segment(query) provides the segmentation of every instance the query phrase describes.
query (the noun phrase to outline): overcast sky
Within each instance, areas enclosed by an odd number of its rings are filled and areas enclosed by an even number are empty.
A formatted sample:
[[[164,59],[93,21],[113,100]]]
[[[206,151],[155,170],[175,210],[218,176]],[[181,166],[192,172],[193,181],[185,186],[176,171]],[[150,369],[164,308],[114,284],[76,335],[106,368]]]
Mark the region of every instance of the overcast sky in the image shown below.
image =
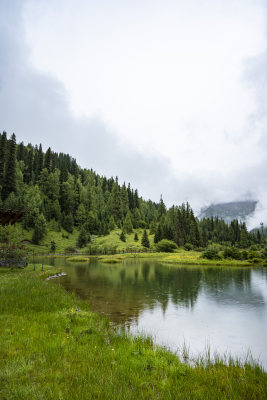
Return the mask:
[[[143,197],[158,201],[161,192],[167,205],[188,200],[196,210],[213,202],[253,199],[261,200],[253,223],[267,222],[267,30],[267,2],[263,0],[93,0],[0,0],[0,131],[16,132],[18,141],[29,142],[72,154],[82,167],[92,168],[101,174],[119,176],[120,181],[131,182]]]

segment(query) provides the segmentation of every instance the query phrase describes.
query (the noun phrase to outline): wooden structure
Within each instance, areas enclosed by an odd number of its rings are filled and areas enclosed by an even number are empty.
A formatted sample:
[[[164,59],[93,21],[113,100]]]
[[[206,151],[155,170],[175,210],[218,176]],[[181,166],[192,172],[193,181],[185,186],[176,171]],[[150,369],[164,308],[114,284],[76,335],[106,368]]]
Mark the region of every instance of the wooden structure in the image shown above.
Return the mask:
[[[19,222],[25,213],[24,211],[18,210],[8,210],[0,209],[0,225],[13,225],[17,222]]]

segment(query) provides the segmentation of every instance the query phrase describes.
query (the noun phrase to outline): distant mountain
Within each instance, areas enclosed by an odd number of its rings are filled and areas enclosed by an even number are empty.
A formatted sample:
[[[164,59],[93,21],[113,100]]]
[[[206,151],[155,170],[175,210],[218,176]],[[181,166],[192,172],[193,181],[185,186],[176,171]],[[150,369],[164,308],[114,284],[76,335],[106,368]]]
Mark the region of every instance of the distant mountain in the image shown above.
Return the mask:
[[[231,222],[234,218],[243,221],[245,221],[255,210],[258,201],[236,201],[238,202],[220,203],[216,204],[212,204],[208,207],[202,208],[198,216],[199,219],[207,218],[216,216],[223,219],[227,222]]]

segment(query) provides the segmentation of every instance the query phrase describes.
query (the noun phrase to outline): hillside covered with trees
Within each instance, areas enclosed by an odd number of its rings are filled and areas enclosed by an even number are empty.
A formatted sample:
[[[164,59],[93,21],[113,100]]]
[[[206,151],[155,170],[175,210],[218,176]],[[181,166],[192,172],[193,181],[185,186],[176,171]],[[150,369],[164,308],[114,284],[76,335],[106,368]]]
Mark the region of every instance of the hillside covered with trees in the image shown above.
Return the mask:
[[[24,228],[33,231],[32,242],[38,244],[47,233],[48,225],[59,232],[62,227],[71,234],[75,227],[79,232],[77,247],[85,247],[90,241],[91,235],[106,235],[116,228],[121,229],[122,237],[133,232],[137,228],[149,231],[153,236],[154,243],[167,239],[175,242],[177,246],[189,245],[195,248],[205,247],[210,243],[226,243],[244,248],[256,243],[260,243],[262,239],[260,232],[248,233],[245,223],[235,220],[228,224],[218,217],[205,218],[199,221],[188,203],[166,209],[162,196],[157,204],[150,200],[146,201],[139,194],[137,189],[132,188],[130,184],[119,184],[118,178],[101,176],[91,169],[82,169],[70,155],[52,151],[50,147],[44,152],[41,144],[37,146],[21,143],[17,144],[14,133],[9,139],[5,131],[0,136],[0,207],[7,209],[22,209],[26,211],[22,223]],[[145,238],[143,244],[146,248],[150,245]]]

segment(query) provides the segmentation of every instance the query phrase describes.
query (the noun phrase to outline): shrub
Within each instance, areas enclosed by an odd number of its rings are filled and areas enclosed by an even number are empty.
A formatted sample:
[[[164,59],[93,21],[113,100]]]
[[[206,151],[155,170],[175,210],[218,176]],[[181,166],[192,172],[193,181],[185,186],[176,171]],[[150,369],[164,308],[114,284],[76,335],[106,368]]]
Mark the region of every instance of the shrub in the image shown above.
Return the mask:
[[[241,253],[242,257],[243,260],[247,260],[248,258],[248,251],[247,250],[243,250]]]
[[[193,250],[194,246],[190,243],[185,243],[184,245],[184,249],[188,251]]]
[[[261,259],[259,258],[254,258],[249,261],[253,263],[253,264],[257,264],[261,262]]]
[[[263,258],[267,259],[267,247],[265,247],[262,253]]]
[[[177,250],[177,244],[172,241],[167,239],[163,239],[157,243],[156,246],[157,251],[162,252],[173,252],[176,248]]]
[[[250,260],[251,260],[256,257],[256,251],[249,251],[247,259],[248,258]]]
[[[0,259],[6,260],[13,259],[21,259],[26,257],[26,252],[24,249],[17,247],[11,247],[5,246],[1,248],[0,249]]]
[[[226,247],[223,252],[223,257],[225,258],[229,258],[237,260],[243,259],[242,254],[237,248],[233,247]]]
[[[65,252],[68,253],[77,253],[77,249],[73,246],[69,246],[65,248]]]
[[[221,256],[219,254],[219,250],[218,248],[214,246],[210,246],[209,248],[202,253],[202,258],[205,258],[211,260],[220,260],[221,258]]]
[[[55,241],[51,241],[51,245],[50,248],[52,252],[55,252],[56,248],[56,244]]]

